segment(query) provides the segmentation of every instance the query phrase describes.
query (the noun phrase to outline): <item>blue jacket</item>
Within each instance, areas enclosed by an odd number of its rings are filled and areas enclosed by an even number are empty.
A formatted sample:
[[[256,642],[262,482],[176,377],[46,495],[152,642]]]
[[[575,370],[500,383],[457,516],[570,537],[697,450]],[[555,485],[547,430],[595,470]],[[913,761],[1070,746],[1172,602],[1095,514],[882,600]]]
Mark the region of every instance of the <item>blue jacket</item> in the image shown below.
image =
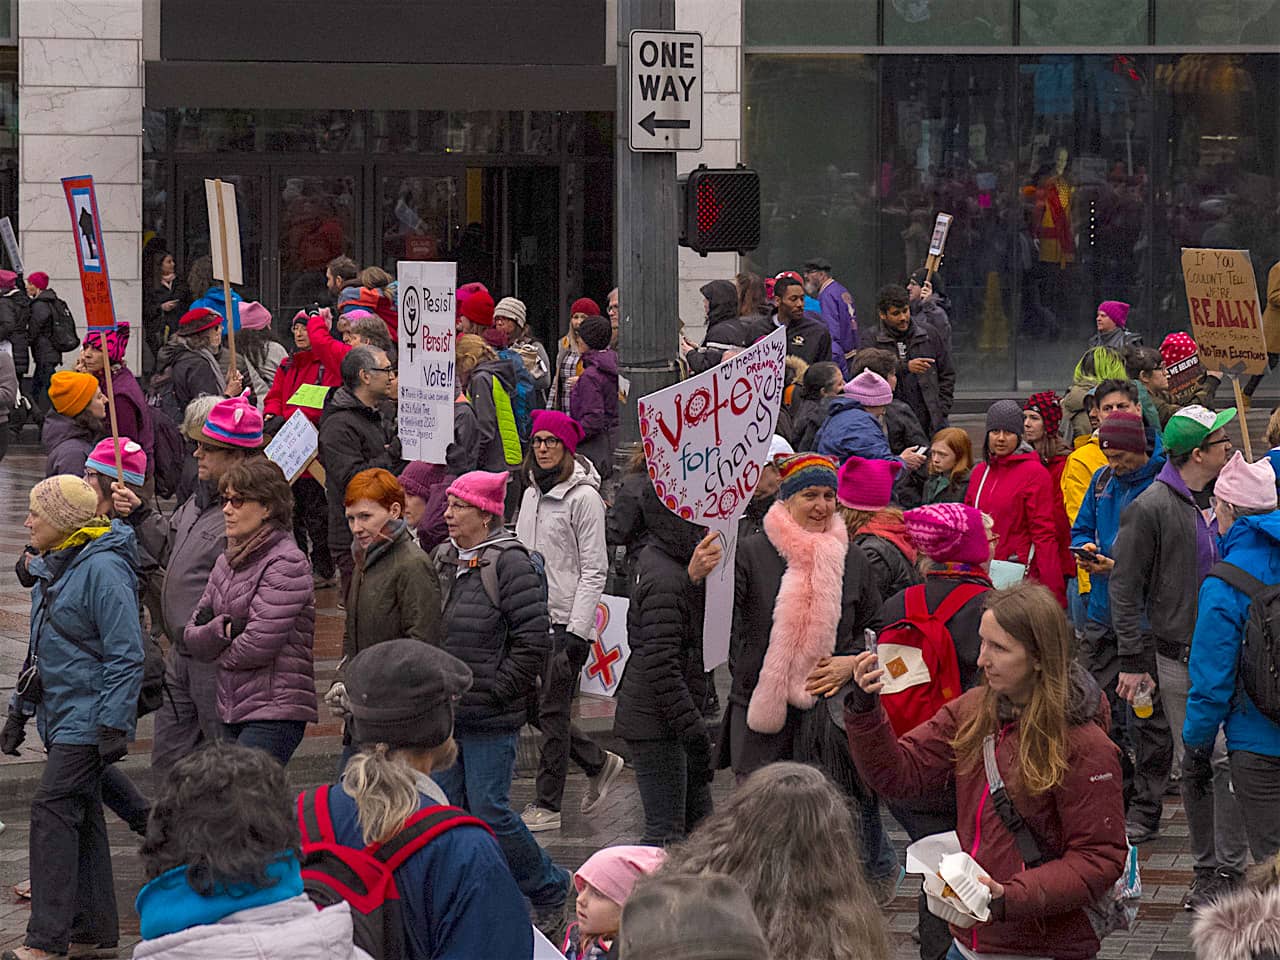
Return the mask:
[[[137,598],[137,552],[134,531],[119,520],[113,520],[109,531],[84,546],[52,552],[31,558],[28,571],[38,579],[32,590],[31,644],[37,655],[44,696],[37,710],[38,731],[45,745],[92,745],[98,742],[98,727],[111,727],[133,735],[143,671],[143,648]],[[73,636],[88,649],[71,642]]]
[[[394,874],[405,918],[407,960],[476,960],[480,958],[531,960],[533,949],[532,928],[523,897],[510,872],[507,862],[495,839],[479,827],[460,826],[441,834],[407,860]],[[339,784],[329,792],[330,812],[337,842],[363,850],[364,845],[355,802]],[[420,806],[431,806],[438,801],[420,794]]]
[[[1188,747],[1211,746],[1221,723],[1225,725],[1228,751],[1242,750],[1280,758],[1280,727],[1261,714],[1247,696],[1236,694],[1238,660],[1249,607],[1248,597],[1214,576],[1206,577],[1200,588],[1198,612],[1189,660],[1190,686],[1182,738]],[[1280,512],[1237,518],[1219,543],[1224,560],[1242,568],[1267,585],[1280,583]]]
[[[815,439],[816,452],[832,457],[840,464],[853,454],[868,459],[897,459],[889,447],[887,435],[879,420],[863,408],[860,402],[845,396],[836,396],[831,402],[827,419],[818,430]]]
[[[832,339],[832,359],[847,376],[850,362],[845,358],[859,348],[859,337],[856,310],[849,290],[833,279],[820,292],[818,297],[822,318],[826,324]]]
[[[1072,526],[1072,547],[1081,547],[1087,543],[1094,543],[1103,556],[1113,557],[1112,550],[1119,529],[1121,512],[1152,483],[1163,468],[1165,462],[1161,454],[1152,458],[1140,469],[1124,476],[1115,475],[1109,466],[1102,467],[1094,473],[1075,521]],[[1111,622],[1108,585],[1109,575],[1090,574],[1091,591],[1088,595],[1088,616],[1090,620],[1109,626]],[[1108,477],[1098,493],[1099,480],[1105,473]]]
[[[1277,476],[1277,486],[1280,487],[1280,446],[1270,450],[1267,455],[1269,461],[1273,470]]]
[[[222,330],[225,336],[227,329],[225,300],[223,287],[219,284],[211,287],[200,297],[192,302],[191,309],[201,307],[213,310],[223,316]],[[234,316],[234,328],[238,333],[240,329],[240,307],[243,301],[239,294],[232,290],[232,304]]]

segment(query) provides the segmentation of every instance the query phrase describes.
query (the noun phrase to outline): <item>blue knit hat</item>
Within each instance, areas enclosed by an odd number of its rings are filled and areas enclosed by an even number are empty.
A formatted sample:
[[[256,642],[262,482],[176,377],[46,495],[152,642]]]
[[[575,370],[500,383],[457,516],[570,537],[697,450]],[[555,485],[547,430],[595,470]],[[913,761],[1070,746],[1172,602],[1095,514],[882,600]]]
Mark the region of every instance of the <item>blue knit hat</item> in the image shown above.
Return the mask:
[[[834,491],[838,489],[838,475],[835,462],[831,458],[813,453],[800,453],[790,456],[779,457],[775,462],[781,476],[780,496],[784,501],[807,487],[821,486],[829,487]]]

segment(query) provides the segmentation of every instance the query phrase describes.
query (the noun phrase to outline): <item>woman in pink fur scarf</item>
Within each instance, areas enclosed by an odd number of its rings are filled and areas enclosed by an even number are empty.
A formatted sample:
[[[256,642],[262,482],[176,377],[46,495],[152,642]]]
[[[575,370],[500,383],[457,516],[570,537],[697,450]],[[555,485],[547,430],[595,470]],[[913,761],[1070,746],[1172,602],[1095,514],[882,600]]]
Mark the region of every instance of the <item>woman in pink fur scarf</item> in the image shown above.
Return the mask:
[[[765,515],[762,532],[745,538],[737,547],[733,638],[730,659],[732,686],[725,727],[729,763],[740,778],[771,762],[794,758],[794,743],[802,715],[853,677],[851,650],[861,647],[863,629],[875,624],[881,603],[869,565],[861,550],[850,550],[846,527],[836,508],[837,471],[833,460],[816,454],[802,453],[777,460],[781,481],[778,500]]]

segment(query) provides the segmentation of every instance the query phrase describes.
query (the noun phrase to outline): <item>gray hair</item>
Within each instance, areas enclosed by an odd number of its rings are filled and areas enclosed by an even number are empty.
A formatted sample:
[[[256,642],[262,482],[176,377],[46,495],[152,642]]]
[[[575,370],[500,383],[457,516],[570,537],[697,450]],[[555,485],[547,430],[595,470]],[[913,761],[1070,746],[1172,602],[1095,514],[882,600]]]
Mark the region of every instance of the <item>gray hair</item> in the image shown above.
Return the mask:
[[[390,356],[393,351],[393,345],[385,322],[375,316],[373,317],[360,317],[350,321],[349,332],[360,337],[364,341],[364,345],[371,346],[384,350]]]
[[[368,346],[357,346],[350,350],[341,362],[341,374],[344,386],[349,390],[354,390],[361,385],[361,372],[372,371],[380,367],[374,351],[381,349]]]
[[[199,436],[213,408],[225,398],[211,395],[200,395],[190,401],[185,410],[182,425],[182,432],[185,437],[195,438]]]

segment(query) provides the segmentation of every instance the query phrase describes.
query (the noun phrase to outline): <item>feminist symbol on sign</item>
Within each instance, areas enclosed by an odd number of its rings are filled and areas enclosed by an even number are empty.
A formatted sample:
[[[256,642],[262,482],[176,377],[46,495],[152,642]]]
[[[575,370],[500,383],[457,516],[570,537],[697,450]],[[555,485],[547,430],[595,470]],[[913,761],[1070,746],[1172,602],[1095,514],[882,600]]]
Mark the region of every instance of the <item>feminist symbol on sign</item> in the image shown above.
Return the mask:
[[[421,327],[419,316],[420,303],[417,289],[411,285],[404,292],[404,321],[408,350],[411,364],[413,361],[417,335]]]

